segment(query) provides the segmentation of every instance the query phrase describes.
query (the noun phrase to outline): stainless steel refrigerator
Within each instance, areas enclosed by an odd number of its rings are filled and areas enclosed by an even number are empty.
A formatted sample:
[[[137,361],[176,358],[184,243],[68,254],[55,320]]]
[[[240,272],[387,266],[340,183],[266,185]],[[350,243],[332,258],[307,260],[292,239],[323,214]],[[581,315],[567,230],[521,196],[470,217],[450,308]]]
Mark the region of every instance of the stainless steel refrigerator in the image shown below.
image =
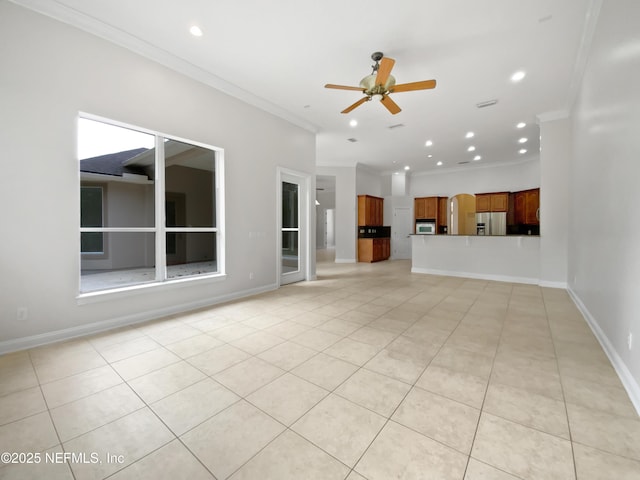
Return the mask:
[[[489,213],[476,213],[477,233],[479,235],[506,235],[506,212],[493,212]]]

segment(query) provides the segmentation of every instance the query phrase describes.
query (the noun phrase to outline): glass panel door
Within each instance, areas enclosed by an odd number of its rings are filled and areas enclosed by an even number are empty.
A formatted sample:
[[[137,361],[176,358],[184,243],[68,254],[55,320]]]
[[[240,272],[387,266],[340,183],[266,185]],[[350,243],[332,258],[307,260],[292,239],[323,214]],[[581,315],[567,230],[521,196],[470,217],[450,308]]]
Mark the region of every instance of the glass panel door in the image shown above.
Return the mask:
[[[281,284],[285,284],[304,280],[306,276],[305,262],[306,258],[305,244],[307,235],[305,230],[306,220],[305,200],[306,196],[304,178],[289,174],[282,173],[280,178],[281,210],[281,231],[280,260]]]
[[[281,273],[285,274],[299,271],[300,264],[299,251],[299,184],[282,181],[282,240]]]

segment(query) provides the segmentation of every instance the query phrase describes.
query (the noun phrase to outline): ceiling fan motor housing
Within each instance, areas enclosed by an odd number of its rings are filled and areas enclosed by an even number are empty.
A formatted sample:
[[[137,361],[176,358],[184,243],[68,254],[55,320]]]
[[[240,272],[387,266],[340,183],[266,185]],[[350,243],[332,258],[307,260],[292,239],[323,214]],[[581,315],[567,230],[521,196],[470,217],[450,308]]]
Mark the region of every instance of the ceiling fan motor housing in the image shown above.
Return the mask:
[[[363,78],[360,82],[360,87],[364,89],[364,93],[368,95],[383,94],[387,93],[390,88],[395,85],[396,81],[394,77],[390,74],[384,85],[376,85],[376,74],[372,74]]]

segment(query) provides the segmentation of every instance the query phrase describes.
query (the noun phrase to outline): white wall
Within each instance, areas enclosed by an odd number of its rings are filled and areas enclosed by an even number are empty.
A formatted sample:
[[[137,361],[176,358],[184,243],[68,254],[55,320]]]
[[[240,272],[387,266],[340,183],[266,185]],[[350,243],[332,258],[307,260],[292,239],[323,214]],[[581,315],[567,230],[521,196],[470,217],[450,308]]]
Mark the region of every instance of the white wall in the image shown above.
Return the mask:
[[[339,167],[317,166],[316,171],[317,175],[322,175],[335,176],[336,180],[335,187],[335,261],[338,263],[354,263],[358,260],[356,254],[357,238],[356,234],[357,218],[356,170],[356,167]]]
[[[0,295],[0,350],[20,348],[32,342],[46,342],[65,336],[156,316],[164,313],[275,287],[278,282],[276,264],[276,166],[315,173],[315,135],[265,112],[89,34],[7,2],[0,2],[0,137],[3,186],[0,190],[0,201],[7,207],[3,213],[0,269],[6,277]],[[225,149],[227,277],[222,281],[192,281],[187,288],[162,287],[140,291],[124,298],[78,305],[77,297],[79,284],[79,178],[76,154],[77,115],[81,111]],[[28,320],[17,321],[17,308],[28,307]],[[314,206],[308,206],[312,220]],[[311,231],[310,252],[314,251]]]
[[[495,166],[471,166],[464,168],[432,173],[412,174],[409,186],[410,197],[435,196],[453,196],[460,193],[467,193],[472,194],[489,192],[510,191],[516,191],[540,187],[540,163],[539,158],[536,154],[529,161],[516,161],[512,164],[502,164]]]
[[[362,165],[356,165],[356,195],[363,195],[382,196],[382,178],[379,173],[368,168]]]
[[[573,115],[573,158],[570,172],[572,180],[569,240],[569,260],[568,273],[570,289],[594,326],[633,399],[638,410],[640,406],[640,215],[640,146],[638,133],[640,124],[640,91],[637,86],[640,75],[640,30],[638,26],[640,3],[636,0],[603,1],[585,73]],[[627,336],[633,332],[634,342],[632,351],[627,348]]]
[[[335,191],[316,191],[315,197],[321,205],[316,206],[316,248],[335,247],[335,235],[333,238],[333,242],[330,246],[326,244],[326,228],[325,223],[327,210],[335,210]],[[335,231],[335,225],[333,225],[333,231]],[[331,220],[333,220],[333,213],[331,216]]]
[[[541,285],[567,288],[567,270],[569,206],[569,167],[571,160],[571,124],[565,114],[563,118],[545,120],[543,115],[540,122],[541,140],[540,165],[541,171],[540,220],[541,231],[540,254],[541,261],[540,270]]]

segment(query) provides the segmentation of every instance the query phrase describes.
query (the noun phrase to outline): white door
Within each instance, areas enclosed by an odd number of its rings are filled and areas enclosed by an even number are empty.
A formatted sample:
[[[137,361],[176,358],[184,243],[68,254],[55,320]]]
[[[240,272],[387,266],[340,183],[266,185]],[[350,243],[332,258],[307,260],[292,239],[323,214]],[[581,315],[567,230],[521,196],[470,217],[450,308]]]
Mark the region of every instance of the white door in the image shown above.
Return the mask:
[[[279,182],[279,227],[280,231],[279,254],[280,285],[305,280],[307,272],[307,251],[308,225],[307,202],[307,181],[305,177],[279,171]]]
[[[413,228],[410,208],[406,207],[398,207],[394,209],[392,225],[392,255],[394,259],[411,259],[411,240],[409,236],[412,232]]]

